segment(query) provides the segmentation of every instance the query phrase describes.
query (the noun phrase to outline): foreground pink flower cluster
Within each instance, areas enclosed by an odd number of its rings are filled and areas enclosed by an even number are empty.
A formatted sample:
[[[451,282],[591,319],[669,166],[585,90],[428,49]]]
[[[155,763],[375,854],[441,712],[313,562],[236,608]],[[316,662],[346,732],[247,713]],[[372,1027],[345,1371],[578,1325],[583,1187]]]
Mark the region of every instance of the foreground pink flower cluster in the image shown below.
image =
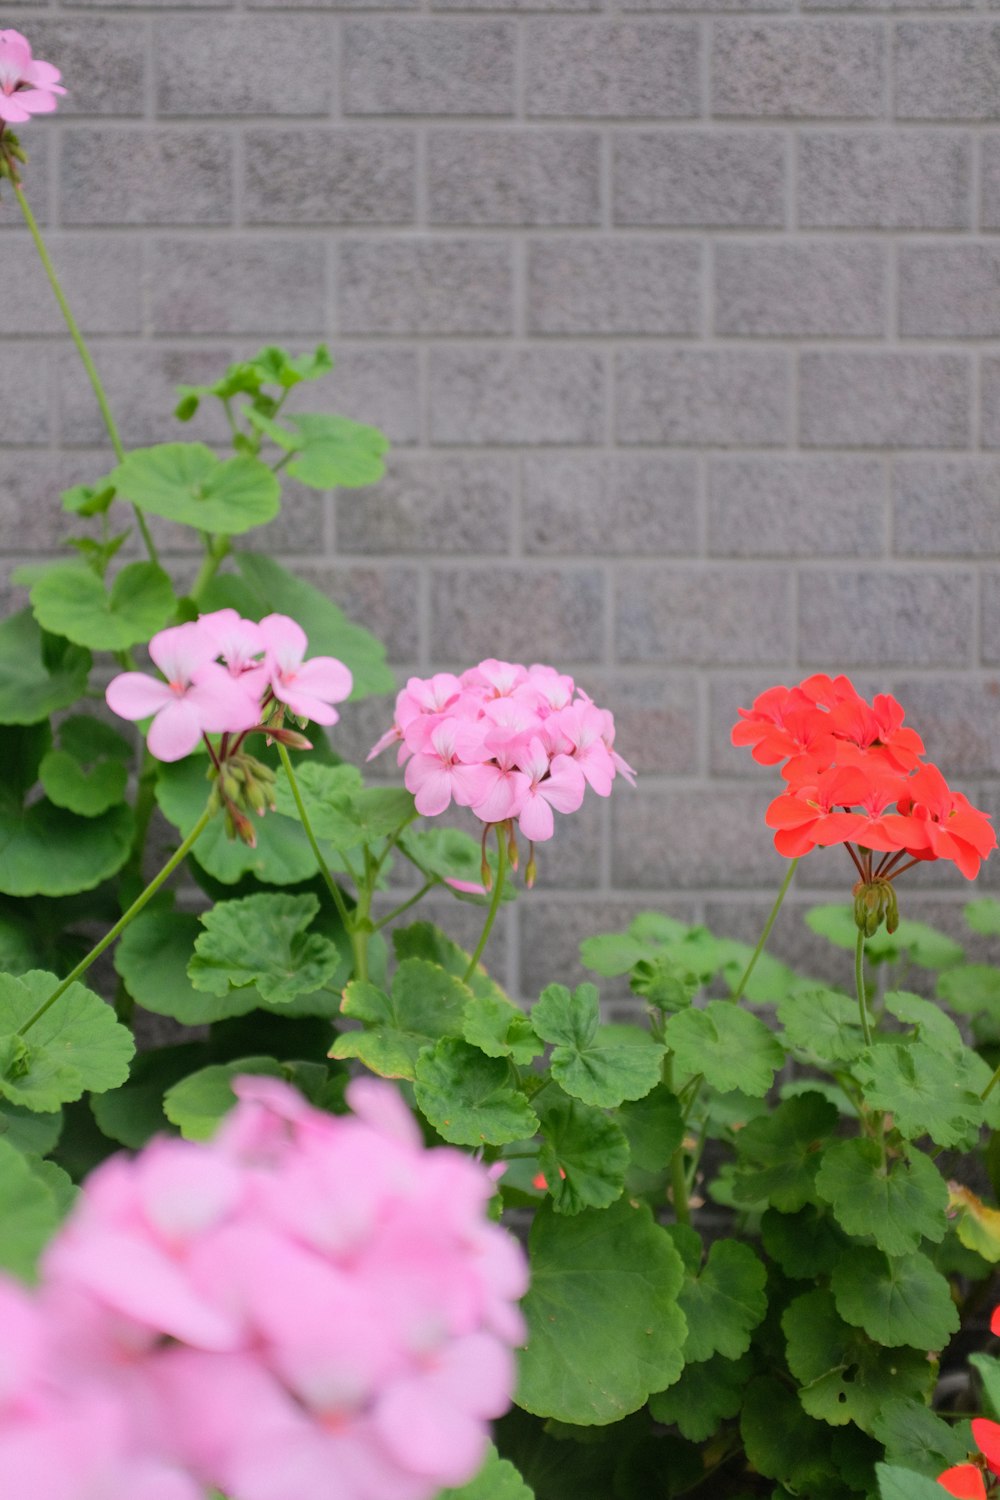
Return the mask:
[[[488,1420],[508,1408],[515,1380],[513,1348],[525,1335],[516,1301],[526,1289],[526,1261],[517,1243],[484,1214],[494,1186],[483,1166],[452,1148],[424,1149],[416,1126],[396,1092],[381,1082],[360,1078],[348,1087],[354,1117],[324,1114],[276,1079],[242,1078],[235,1085],[240,1101],[210,1145],[159,1139],[134,1159],[115,1157],[92,1174],[71,1217],[46,1253],[38,1292],[0,1282],[0,1467],[6,1495],[44,1500],[201,1500],[205,1487],[217,1487],[233,1500],[424,1500],[474,1477],[485,1456]]]
[[[486,825],[514,820],[531,842],[548,840],[554,833],[553,809],[567,814],[580,808],[587,784],[600,796],[607,797],[618,772],[634,785],[634,772],[614,749],[614,717],[576,688],[572,678],[544,665],[523,666],[488,658],[459,676],[441,672],[428,679],[411,678],[397,698],[393,725],[371,750],[369,760],[392,744],[398,743],[398,762],[406,765],[405,780],[420,813],[430,817],[445,811],[451,802],[470,808]]]
[[[271,614],[258,623],[241,618],[234,609],[224,609],[157,633],[149,643],[149,654],[164,678],[132,671],[118,675],[109,683],[105,698],[114,712],[132,722],[153,716],[147,743],[152,754],[162,761],[176,761],[191,753],[204,733],[243,733],[273,718],[272,710],[279,705],[298,718],[326,725],[337,722],[339,715],[332,705],[348,697],[352,687],[352,674],[336,657],[320,656],[305,660],[307,638],[300,625],[285,615]]]
[[[53,112],[57,107],[57,96],[65,95],[66,89],[59,84],[61,71],[49,63],[33,58],[30,43],[22,34],[12,29],[0,30],[0,128],[5,124],[20,124],[28,121],[33,114]]]

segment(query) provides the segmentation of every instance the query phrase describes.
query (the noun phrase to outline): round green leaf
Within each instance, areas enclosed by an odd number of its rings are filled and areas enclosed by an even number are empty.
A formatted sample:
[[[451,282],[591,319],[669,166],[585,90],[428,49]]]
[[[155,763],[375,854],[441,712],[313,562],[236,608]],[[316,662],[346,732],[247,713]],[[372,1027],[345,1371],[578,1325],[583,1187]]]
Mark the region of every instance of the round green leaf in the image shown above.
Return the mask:
[[[752,1096],[763,1097],[771,1087],[775,1073],[785,1062],[784,1050],[765,1024],[752,1014],[729,1002],[714,999],[701,1010],[688,1009],[671,1016],[665,1027],[665,1039],[674,1056],[675,1067],[683,1074],[703,1074],[710,1086],[722,1093],[737,1089]]]
[[[666,1171],[674,1152],[681,1144],[684,1133],[684,1120],[677,1097],[663,1085],[659,1085],[641,1100],[623,1102],[618,1112],[618,1119],[627,1137],[632,1163],[642,1171],[656,1173]]]
[[[414,1095],[418,1107],[444,1139],[455,1144],[479,1147],[485,1144],[498,1145],[531,1137],[539,1127],[538,1119],[522,1093],[510,1087],[510,1071],[504,1059],[487,1057],[477,1049],[452,1038],[443,1038],[433,1049],[429,1048],[418,1054],[414,1072]]]
[[[0,623],[0,724],[27,725],[46,719],[51,714],[77,701],[85,690],[92,659],[89,652],[65,640],[44,636],[30,609],[26,608]]]
[[[531,1022],[538,1035],[554,1045],[550,1063],[552,1075],[566,1092],[588,1104],[612,1108],[627,1099],[638,1099],[649,1093],[660,1079],[664,1047],[647,1032],[630,1025],[599,1025],[598,993],[594,985],[584,983],[573,992],[559,984],[548,985],[531,1011]]]
[[[64,721],[59,728],[60,748],[45,755],[39,766],[39,779],[50,801],[56,805],[81,816],[96,817],[123,799],[133,752],[132,746],[106,724],[88,715],[78,715]]]
[[[817,1194],[830,1205],[841,1227],[851,1235],[870,1236],[887,1255],[904,1255],[917,1249],[922,1238],[940,1241],[946,1232],[947,1186],[934,1162],[920,1151],[912,1149],[909,1158],[897,1158],[885,1164],[879,1143],[868,1139],[858,1138],[835,1143],[826,1149],[814,1181]]]
[[[818,1092],[811,1090],[785,1100],[773,1112],[749,1121],[736,1137],[739,1165],[735,1180],[735,1195],[738,1201],[750,1203],[766,1200],[783,1212],[795,1212],[815,1197],[815,1175],[823,1158],[819,1148],[836,1131],[839,1122],[836,1108]]]
[[[859,1056],[865,1045],[856,1001],[830,989],[817,989],[786,997],[777,1004],[777,1016],[785,1028],[785,1039],[788,1046],[828,1061],[851,1061]]]
[[[92,889],[119,870],[129,856],[133,829],[132,809],[119,803],[98,817],[82,818],[43,800],[24,808],[0,808],[0,891],[12,896],[62,896]]]
[[[970,1086],[964,1070],[951,1050],[942,1051],[939,1043],[912,1041],[906,1044],[883,1043],[870,1049],[855,1068],[855,1075],[869,1106],[892,1113],[894,1126],[908,1139],[918,1139],[926,1134],[943,1147],[962,1145],[973,1139],[984,1121],[983,1103]]]
[[[92,569],[70,564],[51,567],[31,588],[30,599],[37,619],[44,628],[92,650],[121,651],[148,639],[168,622],[176,609],[176,600],[167,574],[151,562],[134,562],[123,567],[109,591]]]
[[[220,461],[208,447],[199,443],[172,443],[131,451],[107,479],[122,495],[147,513],[209,532],[231,535],[243,533],[274,519],[280,510],[280,483],[269,467],[258,459],[245,456]]]
[[[936,1479],[917,1473],[911,1468],[877,1462],[876,1467],[880,1500],[939,1500],[943,1492],[943,1488]]]
[[[749,1350],[751,1332],[762,1320],[767,1309],[767,1298],[765,1292],[766,1270],[749,1245],[725,1238],[712,1244],[706,1263],[695,1276],[686,1275],[679,1300],[689,1328],[684,1350],[685,1361],[690,1364],[705,1360],[717,1353],[734,1360]]]
[[[965,1460],[974,1445],[967,1423],[953,1424],[935,1413],[922,1403],[912,1399],[895,1398],[886,1403],[874,1426],[874,1435],[885,1447],[887,1460],[932,1478],[946,1468]]]
[[[195,941],[195,952],[188,964],[188,975],[197,990],[217,995],[255,984],[264,1000],[276,1006],[329,985],[338,970],[339,959],[336,947],[326,937],[305,931],[319,910],[319,899],[313,894],[259,893],[237,900],[218,903],[201,917],[203,930]]]
[[[219,1122],[236,1104],[236,1097],[231,1087],[233,1080],[242,1075],[257,1075],[284,1078],[287,1070],[273,1057],[248,1057],[220,1065],[212,1065],[189,1075],[168,1089],[163,1098],[163,1110],[168,1119],[179,1128],[186,1140],[208,1140],[214,1134]]]
[[[253,989],[229,990],[220,997],[196,991],[188,977],[187,966],[194,952],[195,941],[202,929],[196,914],[156,909],[142,912],[125,930],[115,950],[114,963],[131,996],[143,1008],[156,1014],[170,1016],[185,1025],[200,1025],[247,1013],[260,1005],[260,998]]]
[[[845,1250],[833,1272],[830,1283],[839,1315],[847,1322],[861,1328],[878,1343],[889,1346],[906,1345],[926,1351],[941,1351],[958,1329],[959,1319],[947,1278],[939,1273],[924,1254],[917,1252],[892,1259],[873,1247],[853,1246]]]
[[[684,1436],[693,1442],[703,1442],[717,1430],[722,1420],[736,1416],[742,1405],[744,1389],[753,1367],[751,1361],[745,1357],[734,1360],[718,1355],[703,1362],[686,1364],[679,1380],[665,1391],[652,1396],[649,1403],[650,1413],[656,1421],[669,1425],[676,1424]]]
[[[0,1038],[4,1039],[6,1067],[0,1080],[0,1092],[13,1102],[44,1113],[57,1109],[61,1103],[78,1099],[86,1089],[97,1093],[125,1082],[135,1047],[130,1031],[118,1023],[111,1007],[77,981],[26,1030],[16,1056],[9,1047],[17,1032],[38,1010],[60,983],[55,974],[34,970],[18,978],[0,973]]]
[[[575,1214],[586,1208],[605,1208],[622,1195],[629,1158],[628,1143],[620,1126],[601,1111],[571,1099],[558,1099],[541,1114],[543,1143],[539,1155],[539,1166],[546,1179],[556,1213]]]
[[[342,416],[321,414],[305,414],[288,418],[302,441],[288,467],[289,474],[307,486],[318,489],[363,487],[375,483],[383,477],[385,471],[384,456],[389,446],[388,440],[377,428],[358,423]]]
[[[683,1279],[683,1263],[668,1234],[656,1224],[648,1207],[621,1199],[606,1210],[588,1210],[569,1219],[543,1207],[536,1216],[528,1239],[533,1279],[523,1306],[529,1329],[516,1400],[527,1411],[586,1426],[612,1423],[642,1406],[652,1392],[665,1390],[681,1375],[686,1324],[677,1300]]]
[[[23,1280],[34,1281],[38,1257],[58,1226],[60,1215],[53,1192],[19,1151],[6,1140],[0,1140],[0,1268]]]
[[[442,1490],[436,1500],[533,1500],[533,1492],[527,1485],[512,1463],[500,1457],[495,1447],[491,1443],[485,1464],[475,1478],[461,1488]]]
[[[190,1074],[204,1057],[204,1046],[200,1043],[183,1043],[142,1053],[136,1057],[128,1081],[120,1087],[92,1097],[90,1101],[91,1110],[98,1125],[105,1135],[132,1149],[141,1149],[154,1135],[170,1130],[170,1125],[163,1110],[164,1091]]]
[[[366,1030],[345,1032],[335,1040],[330,1055],[338,1059],[357,1057],[380,1076],[414,1079],[418,1055],[423,1049],[446,1037],[458,1038],[462,1033],[464,1009],[472,996],[461,980],[436,964],[423,959],[409,957],[400,963],[393,978],[391,998],[371,982],[355,981],[346,986],[341,1009],[344,1015],[362,1022]],[[506,1069],[502,1064],[500,1071],[506,1078]]]

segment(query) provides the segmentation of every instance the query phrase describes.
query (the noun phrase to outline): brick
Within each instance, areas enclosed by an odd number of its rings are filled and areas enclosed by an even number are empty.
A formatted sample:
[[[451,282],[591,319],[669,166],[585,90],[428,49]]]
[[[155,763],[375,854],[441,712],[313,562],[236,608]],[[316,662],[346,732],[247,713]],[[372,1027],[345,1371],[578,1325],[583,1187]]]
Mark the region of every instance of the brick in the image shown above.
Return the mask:
[[[411,130],[364,128],[287,128],[246,131],[245,208],[247,222],[257,224],[411,224],[415,216],[415,138]]]
[[[601,875],[601,851],[605,838],[606,800],[588,791],[581,807],[571,815],[555,814],[555,831],[552,840],[536,846],[535,854],[538,871],[534,888],[542,898],[546,892],[554,890],[589,891],[600,885]],[[527,859],[526,841],[521,841],[520,861]]]
[[[98,6],[104,10],[124,10],[140,8],[144,10],[167,9],[176,10],[176,0],[62,0],[64,9],[81,10],[89,10]],[[184,0],[184,9],[205,8],[227,8],[233,6],[234,0]],[[21,0],[14,0],[15,5]]]
[[[232,217],[232,138],[220,129],[200,129],[195,133],[177,127],[129,128],[70,127],[63,132],[61,170],[63,222],[70,225],[159,224],[228,224]]]
[[[141,247],[136,241],[105,235],[70,235],[52,234],[47,237],[47,247],[69,303],[82,330],[87,333],[140,333],[142,324],[141,289]],[[41,262],[31,246],[25,245],[22,253],[11,257],[10,264],[3,263],[3,334],[66,334],[66,325]]]
[[[800,361],[800,414],[802,442],[808,446],[895,447],[964,447],[970,438],[970,368],[965,356],[944,353],[840,352],[805,352]]]
[[[409,911],[395,924],[386,929],[389,934],[396,925],[404,927],[415,920],[426,920],[434,923],[470,955],[476,946],[483,927],[484,915],[482,908],[446,895],[437,896],[433,893],[413,911]],[[483,961],[490,974],[513,998],[516,975],[508,969],[508,955],[511,950],[511,929],[517,919],[515,907],[507,906],[498,915]]]
[[[328,114],[331,104],[334,63],[332,29],[324,17],[189,17],[181,26],[173,15],[154,23],[153,38],[157,112],[163,116],[262,115],[272,118],[291,115]]]
[[[413,659],[418,614],[419,576],[416,566],[393,564],[383,567],[312,565],[300,565],[296,569],[297,575],[332,598],[349,617],[373,633],[385,644],[389,660],[407,662]]]
[[[176,386],[181,383],[208,384],[218,379],[233,357],[229,349],[166,348],[155,346],[108,346],[97,352],[96,360],[121,437],[126,446],[173,441],[204,441],[228,444],[230,432],[220,404],[215,400],[203,402],[193,422],[181,425],[171,416],[177,403]],[[88,378],[77,360],[61,362],[58,373],[61,438],[65,444],[106,448],[109,439]]]
[[[901,119],[994,119],[1000,78],[1000,22],[963,19],[959,21],[900,21],[895,33],[896,116]]]
[[[345,703],[339,707],[341,717],[336,727],[336,745],[337,753],[355,764],[363,764],[368,753],[392,721],[394,697],[387,696]],[[393,751],[388,751],[365,768],[365,777],[385,779],[388,784],[400,786],[402,773],[397,769]],[[396,668],[397,683],[401,686],[409,674],[404,668]],[[415,661],[410,669],[418,670]],[[414,650],[418,643],[414,637]]]
[[[738,573],[726,567],[682,567],[659,564],[621,566],[617,577],[616,655],[619,662],[695,666],[751,664],[786,660],[791,647],[792,600],[790,572],[776,568],[742,569]]]
[[[0,449],[0,553],[64,552],[63,542],[69,528],[69,522],[59,500],[60,492],[81,481],[79,456],[49,452]]]
[[[802,0],[802,9],[806,12],[822,9],[834,9],[840,11],[866,11],[891,12],[901,10],[926,10],[930,12],[973,9],[976,0],[919,0],[918,4],[909,0]]]
[[[135,116],[144,113],[146,34],[143,23],[100,17],[80,19],[38,17],[31,20],[29,37],[34,55],[53,62],[59,67],[67,94],[59,103],[59,116]]]
[[[3,393],[3,441],[5,445],[19,444],[44,447],[52,441],[51,393],[53,380],[53,361],[57,356],[55,351],[39,344],[17,343],[5,340],[0,342],[0,389]]]
[[[1000,663],[1000,569],[988,568],[981,572],[981,655],[983,662],[991,664]]]
[[[357,115],[511,115],[514,111],[514,67],[515,33],[512,23],[505,20],[404,19],[350,20],[344,28],[344,105],[346,113]]]
[[[526,31],[526,111],[529,116],[547,116],[691,118],[700,112],[699,30],[696,23],[647,21],[574,19],[562,18],[529,22]]]
[[[419,377],[417,351],[413,349],[351,347],[338,342],[336,346],[336,368],[320,399],[310,392],[316,388],[299,388],[303,393],[292,405],[292,409],[309,410],[317,406],[381,428],[394,445],[416,443],[420,435]]]
[[[21,165],[22,190],[39,225],[46,226],[49,222],[48,199],[55,158],[54,135],[37,129],[29,136],[21,135],[21,145],[29,159],[26,165]],[[4,264],[16,254],[34,255],[35,251],[29,240],[21,210],[15,198],[6,186],[0,196],[0,230],[4,236]],[[23,240],[25,248],[19,252],[16,248],[17,238]]]
[[[548,444],[555,443],[591,444],[601,442],[604,430],[604,368],[602,355],[582,349],[526,349],[432,348],[429,379],[431,441],[442,443]]]
[[[932,230],[965,228],[971,224],[971,138],[966,134],[936,134],[925,130],[890,133],[863,130],[848,132],[804,132],[799,139],[798,203],[800,225],[810,227]]]
[[[398,10],[415,10],[419,8],[419,0],[296,0],[296,9],[314,9],[335,13],[340,11],[389,9]],[[252,11],[276,8],[283,10],[288,7],[288,0],[246,0],[247,9]]]
[[[602,707],[611,711],[615,721],[615,747],[638,773],[683,776],[696,774],[699,768],[700,693],[693,675],[655,673],[632,676],[619,669],[611,673],[588,670],[579,684]],[[622,786],[621,795],[629,795]]]
[[[905,245],[900,248],[899,271],[900,303],[900,331],[905,336],[986,336],[1000,334],[1000,250],[991,245],[966,243],[953,245]]]
[[[751,20],[729,19],[715,22],[711,58],[712,88],[711,102],[712,114],[794,118],[877,118],[882,114],[885,66],[882,26],[858,21]]]
[[[981,222],[984,229],[1000,229],[1000,134],[985,132],[981,138],[982,174],[981,208]]]
[[[808,929],[804,914],[821,899],[814,896],[795,899],[795,890],[804,884],[803,878],[812,867],[822,865],[830,873],[833,889],[842,891],[846,900],[855,875],[845,873],[854,869],[842,847],[828,850],[814,849],[796,874],[793,890],[784,902],[780,917],[768,938],[766,951],[804,976],[847,990],[852,981],[852,957]],[[710,931],[754,946],[759,938],[771,908],[773,897],[769,892],[765,900],[758,901],[743,897],[710,899],[705,903],[704,922]],[[906,983],[910,986],[912,974],[908,971]],[[783,873],[779,868],[776,876],[780,879]]]
[[[266,553],[270,555],[295,555],[315,558],[326,550],[326,514],[329,502],[327,497],[299,484],[282,474],[282,510],[275,520],[242,536],[239,543],[241,549]]]
[[[850,456],[748,456],[712,458],[709,465],[708,506],[708,551],[717,556],[748,557],[873,556],[883,552],[887,503],[884,467],[879,459]]]
[[[644,788],[637,796],[615,798],[613,809],[613,880],[617,886],[673,891],[723,887],[777,889],[788,865],[774,850],[764,825],[760,791],[754,787],[704,787],[653,791]]]
[[[439,11],[462,10],[473,12],[497,11],[516,12],[537,12],[553,10],[562,11],[594,11],[600,8],[599,0],[431,0],[431,9]]]
[[[618,440],[625,443],[683,443],[713,446],[782,444],[787,438],[789,425],[789,367],[784,353],[734,350],[637,350],[623,351],[618,357]]]
[[[178,334],[187,333],[249,335],[316,334],[325,323],[325,258],[322,244],[279,238],[255,239],[227,236],[226,240],[165,237],[155,239],[150,248],[150,319],[153,333]],[[266,285],[266,300],[259,292]]]
[[[336,284],[339,328],[345,333],[438,335],[513,333],[513,256],[509,243],[494,240],[435,238],[422,240],[354,239],[339,245]]]
[[[996,504],[1000,488],[1000,462],[966,457],[897,459],[893,470],[893,551],[900,556],[957,556],[986,557],[1000,553],[1000,507]]]
[[[699,332],[701,317],[701,249],[693,242],[624,241],[619,238],[562,238],[529,241],[528,256],[528,328],[531,333],[574,334],[661,334],[690,335]]]
[[[340,491],[337,502],[337,550],[352,553],[502,554],[509,551],[515,495],[515,460],[504,455],[396,455],[391,458],[385,478],[364,495]]]
[[[720,334],[798,336],[877,336],[886,330],[886,255],[884,246],[873,242],[803,243],[757,242],[749,244],[719,242],[715,251],[715,331]]]
[[[623,554],[691,555],[699,549],[697,461],[690,455],[612,455],[526,454],[523,460],[523,545],[528,552],[552,555],[590,553],[599,556]]]
[[[640,910],[654,904],[658,910],[664,905],[659,897],[655,899],[580,895],[568,901],[539,894],[518,902],[517,912],[521,936],[520,948],[519,993],[533,1002],[549,983],[576,985],[585,981],[598,982],[602,1001],[629,995],[627,975],[617,978],[599,977],[583,967],[579,955],[580,942],[594,934],[623,932]],[[694,907],[691,901],[671,900],[665,909],[680,920],[694,922]],[[555,839],[541,854],[544,859],[550,846],[557,855]]]
[[[600,137],[596,131],[458,130],[431,130],[427,138],[429,218],[435,224],[517,226],[524,225],[593,225],[600,221]]]
[[[1000,356],[983,356],[981,364],[981,413],[982,445],[987,448],[1000,448]]]
[[[616,132],[613,141],[613,215],[615,224],[690,227],[782,227],[785,220],[785,178],[786,142],[778,131],[690,130],[680,134],[660,131]]]
[[[430,654],[433,661],[465,666],[485,657],[558,663],[562,670],[571,670],[574,663],[592,661],[603,656],[604,618],[604,577],[598,567],[550,569],[494,565],[488,567],[442,567],[431,571],[431,631]]]
[[[971,664],[975,581],[969,571],[947,570],[890,571],[882,568],[810,570],[800,578],[799,617],[799,660],[820,670],[847,669],[856,666],[967,666]]]
[[[622,9],[629,12],[659,13],[771,11],[790,11],[793,7],[793,0],[624,0]]]
[[[1000,737],[996,734],[1000,711],[1000,682],[995,676],[942,678],[924,677],[898,680],[894,686],[895,695],[905,708],[907,724],[912,722],[924,741],[927,758],[942,768],[949,779],[953,776],[994,776],[1000,773]]]

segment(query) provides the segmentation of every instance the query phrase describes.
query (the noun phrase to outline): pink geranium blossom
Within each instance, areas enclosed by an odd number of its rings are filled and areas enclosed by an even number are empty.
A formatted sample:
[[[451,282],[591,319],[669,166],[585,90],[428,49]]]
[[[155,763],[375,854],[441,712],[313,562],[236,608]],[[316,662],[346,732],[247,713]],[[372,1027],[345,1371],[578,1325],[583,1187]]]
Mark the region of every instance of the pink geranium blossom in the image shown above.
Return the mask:
[[[251,729],[259,720],[259,705],[255,696],[242,683],[214,661],[214,646],[194,621],[160,631],[149,644],[149,653],[165,681],[140,672],[128,672],[111,679],[105,697],[112,710],[125,719],[136,721],[153,716],[148,738],[149,749],[156,758],[169,762],[179,760],[193,750],[205,732],[237,732]]]
[[[347,667],[336,658],[320,656],[304,661],[307,638],[301,627],[287,616],[273,613],[262,620],[259,625],[266,645],[271,690],[275,698],[298,717],[329,725],[338,722],[339,715],[332,705],[348,697],[353,685],[352,675]]]
[[[66,90],[59,82],[61,72],[49,63],[33,58],[30,43],[21,33],[11,30],[0,30],[0,122],[18,125],[29,120],[33,114],[53,112],[57,107],[57,96],[65,95]]]

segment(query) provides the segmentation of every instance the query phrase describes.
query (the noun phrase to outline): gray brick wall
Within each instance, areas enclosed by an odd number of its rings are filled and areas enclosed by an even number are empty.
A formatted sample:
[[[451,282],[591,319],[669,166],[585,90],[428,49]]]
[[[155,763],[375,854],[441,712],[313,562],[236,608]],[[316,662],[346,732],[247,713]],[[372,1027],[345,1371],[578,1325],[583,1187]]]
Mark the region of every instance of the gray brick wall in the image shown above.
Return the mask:
[[[184,0],[9,0],[0,17],[63,69],[70,94],[59,114],[25,128],[29,193],[130,443],[170,438],[173,386],[202,380],[266,340],[331,343],[338,369],[326,388],[333,407],[383,425],[395,443],[389,476],[378,490],[320,497],[293,486],[270,543],[384,637],[399,675],[461,665],[485,652],[558,662],[617,714],[620,746],[641,772],[640,788],[591,805],[542,850],[538,888],[505,914],[495,962],[520,994],[573,971],[578,937],[651,905],[752,936],[782,870],[762,821],[771,777],[727,743],[735,708],[765,687],[819,669],[851,671],[865,691],[896,690],[936,757],[973,797],[1000,809],[1000,29],[991,0]],[[100,420],[8,194],[0,201],[0,550],[4,563],[53,551],[66,529],[57,490],[100,471],[106,448]],[[903,909],[954,924],[965,883],[933,868],[915,873]],[[835,854],[806,863],[794,902],[844,894],[850,871]],[[379,731],[389,706],[365,704],[343,717],[342,746],[360,755]],[[776,948],[812,960],[811,939],[786,922]],[[188,433],[221,443],[225,425],[207,409]],[[441,904],[439,914],[468,940],[475,914]],[[1000,889],[1000,860],[983,887]]]

